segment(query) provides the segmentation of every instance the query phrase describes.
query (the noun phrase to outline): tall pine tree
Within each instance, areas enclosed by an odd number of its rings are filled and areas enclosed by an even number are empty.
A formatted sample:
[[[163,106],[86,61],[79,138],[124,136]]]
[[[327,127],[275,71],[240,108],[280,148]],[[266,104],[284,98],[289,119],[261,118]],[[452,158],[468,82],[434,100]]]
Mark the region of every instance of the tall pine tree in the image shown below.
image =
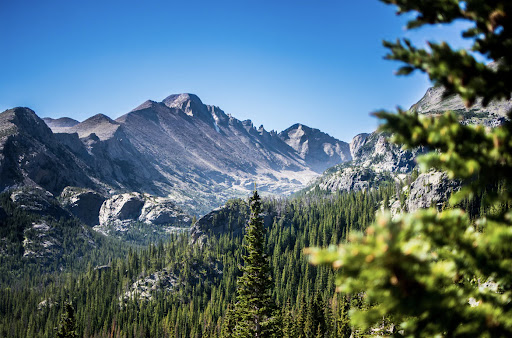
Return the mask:
[[[250,200],[250,208],[251,212],[249,221],[244,238],[244,248],[247,254],[243,256],[244,264],[242,268],[243,275],[238,279],[237,290],[237,302],[235,306],[235,310],[237,319],[233,332],[235,336],[246,337],[268,337],[273,336],[276,332],[275,304],[271,296],[272,284],[272,280],[267,256],[265,252],[265,231],[264,224],[261,214],[261,200],[256,190]]]

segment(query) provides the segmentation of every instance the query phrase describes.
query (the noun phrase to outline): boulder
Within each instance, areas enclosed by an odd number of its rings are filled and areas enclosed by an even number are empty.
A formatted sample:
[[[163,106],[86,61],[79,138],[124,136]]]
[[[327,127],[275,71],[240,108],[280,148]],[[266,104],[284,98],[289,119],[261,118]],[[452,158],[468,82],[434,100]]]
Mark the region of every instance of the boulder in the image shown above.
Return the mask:
[[[144,204],[144,199],[142,194],[138,193],[127,193],[123,194],[115,195],[104,201],[99,212],[99,225],[106,225],[111,223],[137,220],[141,214],[142,208]]]
[[[182,227],[190,226],[191,222],[191,217],[183,212],[181,208],[177,206],[170,198],[156,197],[148,194],[132,193],[124,193],[126,194],[115,195],[104,201],[99,212],[99,224],[102,226],[110,224],[128,224],[134,222],[139,222],[154,225],[166,225]]]
[[[148,224],[160,225],[187,226],[187,227],[191,225],[191,220],[190,216],[186,214],[170,199],[166,198],[146,196],[145,202],[143,206],[139,217],[139,221]]]
[[[73,187],[66,187],[60,195],[61,205],[87,225],[92,226],[99,224],[99,215],[101,207],[105,200],[105,197],[95,191],[88,189]]]
[[[406,203],[406,207],[409,212],[413,212],[421,208],[435,207],[441,209],[443,204],[448,200],[452,192],[459,186],[457,182],[448,179],[447,174],[443,172],[432,171],[420,174],[416,180],[411,184],[409,194]]]

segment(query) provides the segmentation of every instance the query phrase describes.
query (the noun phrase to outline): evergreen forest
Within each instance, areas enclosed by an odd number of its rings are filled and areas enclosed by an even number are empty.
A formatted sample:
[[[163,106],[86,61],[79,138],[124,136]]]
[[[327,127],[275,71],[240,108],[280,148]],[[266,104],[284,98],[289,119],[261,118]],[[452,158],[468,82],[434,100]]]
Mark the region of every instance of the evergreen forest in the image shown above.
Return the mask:
[[[192,238],[187,233],[175,234],[169,240],[144,247],[118,242],[112,239],[87,254],[96,258],[83,267],[83,272],[63,260],[64,272],[52,271],[50,266],[44,271],[28,269],[3,281],[0,309],[0,337],[53,337],[70,304],[74,309],[77,336],[118,337],[224,337],[229,325],[229,313],[235,303],[237,284],[243,264],[243,230],[250,215],[248,202],[243,200],[230,200],[218,222],[227,229],[218,233],[207,233],[206,238],[191,245]],[[326,246],[344,241],[350,231],[362,230],[373,221],[376,211],[382,207],[382,201],[394,197],[397,189],[393,183],[369,192],[338,193],[332,196],[300,196],[293,199],[263,199],[261,215],[273,215],[266,223],[265,245],[273,283],[270,294],[277,307],[280,334],[286,337],[333,337],[350,336],[351,330],[347,315],[350,308],[364,306],[360,296],[335,294],[334,272],[328,267],[316,267],[308,263],[302,249],[311,246]],[[13,266],[2,264],[2,276],[8,276]],[[26,217],[30,221],[30,214],[16,212],[16,220]],[[72,258],[79,261],[78,253]]]

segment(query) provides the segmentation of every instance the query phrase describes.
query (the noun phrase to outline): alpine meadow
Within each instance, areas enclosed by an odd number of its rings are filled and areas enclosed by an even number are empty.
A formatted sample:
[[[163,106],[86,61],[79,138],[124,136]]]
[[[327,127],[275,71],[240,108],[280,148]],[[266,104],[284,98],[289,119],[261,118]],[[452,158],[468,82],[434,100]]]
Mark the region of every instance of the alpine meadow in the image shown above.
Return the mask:
[[[313,338],[326,337],[512,337],[512,2],[504,0],[390,0],[312,4],[299,2],[215,3],[194,0],[191,4],[175,1],[164,4],[128,2],[124,4],[72,3],[50,4],[2,4],[0,18],[4,29],[14,28],[0,40],[7,47],[0,59],[0,68],[5,75],[0,91],[6,109],[0,115],[0,337],[246,337]],[[163,100],[139,100],[150,92],[167,92],[175,89],[201,92],[166,95]],[[388,64],[397,64],[403,85],[387,77]],[[273,126],[268,130],[245,118],[245,111]],[[373,109],[371,120],[357,113],[358,109]],[[234,114],[202,101],[217,100]],[[97,104],[108,114],[83,115],[82,111],[98,111]],[[396,24],[407,25],[395,42],[386,38],[401,33]],[[409,109],[378,109],[399,104],[411,105]],[[21,12],[26,16],[26,26],[19,23]]]

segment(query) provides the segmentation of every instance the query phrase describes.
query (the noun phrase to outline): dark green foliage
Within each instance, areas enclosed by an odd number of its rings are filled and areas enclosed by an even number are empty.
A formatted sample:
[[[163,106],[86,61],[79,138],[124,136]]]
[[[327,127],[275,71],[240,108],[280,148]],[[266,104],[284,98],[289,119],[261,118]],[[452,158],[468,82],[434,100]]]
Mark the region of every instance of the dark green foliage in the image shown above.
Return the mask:
[[[447,172],[450,178],[459,180],[462,184],[461,190],[454,194],[444,210],[423,210],[393,218],[385,213],[363,234],[352,237],[349,243],[325,250],[310,249],[314,264],[327,263],[338,269],[337,282],[340,291],[355,294],[364,294],[368,305],[353,313],[351,322],[364,332],[372,328],[385,327],[388,334],[402,334],[406,336],[461,336],[512,337],[512,309],[509,302],[512,297],[512,209],[512,123],[508,120],[501,126],[488,130],[480,126],[466,126],[459,123],[459,116],[450,111],[441,116],[424,116],[399,110],[398,114],[378,111],[377,116],[385,121],[381,129],[393,134],[392,140],[410,149],[421,146],[436,150],[417,158],[423,172],[432,168]],[[466,37],[474,39],[472,49],[496,61],[493,68],[476,62],[468,51],[452,51],[446,43],[430,44],[431,51],[417,49],[408,43],[386,44],[393,52],[389,57],[409,64],[400,71],[405,74],[416,68],[427,72],[432,80],[447,87],[449,94],[458,93],[469,105],[482,96],[484,105],[494,99],[509,98],[512,91],[511,71],[512,67],[512,2],[475,0],[466,1],[444,0],[424,1],[402,0],[383,1],[398,4],[400,12],[417,11],[416,18],[409,22],[409,28],[426,24],[449,23],[458,18],[468,20],[475,26],[462,33]]]
[[[87,268],[88,264],[99,265],[107,264],[110,259],[124,256],[128,251],[129,246],[119,241],[102,236],[76,219],[62,217],[58,219],[48,216],[43,217],[18,207],[10,200],[10,192],[0,194],[0,207],[5,214],[0,220],[0,285],[5,286],[12,285],[31,284],[36,281],[26,276],[42,278],[36,282],[46,279],[53,279],[51,275],[61,271],[68,272],[74,272],[83,271]],[[38,250],[33,255],[25,255],[24,242],[26,237],[32,241]],[[31,227],[35,224],[44,224],[48,226],[48,230],[43,233],[39,233]],[[56,245],[44,247],[44,242],[48,240]]]
[[[76,333],[76,323],[75,312],[73,306],[67,301],[64,305],[64,310],[59,321],[59,325],[56,329],[56,337],[61,338],[73,338],[78,337]]]
[[[165,243],[151,246],[141,251],[126,249],[121,259],[96,252],[97,257],[107,261],[90,264],[80,273],[75,272],[40,276],[27,270],[23,275],[27,283],[9,288],[3,283],[0,292],[0,337],[54,337],[63,309],[58,306],[72,298],[75,309],[78,336],[175,337],[218,337],[235,327],[236,313],[228,306],[235,303],[237,280],[241,275],[242,257],[242,230],[248,222],[249,208],[246,202],[231,201],[221,217],[211,223],[211,229],[225,229],[208,233],[208,240],[202,245],[191,245],[188,234],[175,234]],[[395,195],[395,185],[390,186],[369,192],[341,193],[324,198],[307,196],[292,200],[264,200],[261,208],[267,222],[265,244],[270,270],[273,277],[272,298],[281,314],[275,318],[280,327],[287,326],[288,337],[298,337],[297,332],[307,330],[317,335],[318,325],[314,328],[303,327],[308,317],[325,324],[326,337],[342,336],[336,332],[351,332],[345,324],[349,307],[357,307],[355,296],[346,302],[334,292],[334,274],[329,267],[316,267],[309,265],[302,252],[302,248],[313,245],[325,246],[343,241],[349,229],[360,230],[373,221],[375,212],[381,205],[380,201]],[[175,279],[171,288],[162,285],[161,291],[153,291],[151,300],[143,300],[138,297],[124,297],[136,281],[144,280],[159,271],[166,272]],[[323,311],[318,311],[319,306],[311,304],[317,298],[323,302]],[[316,308],[315,315],[308,315],[308,309]]]
[[[250,209],[251,211],[249,221],[244,238],[244,249],[246,253],[243,257],[244,262],[241,268],[242,276],[237,279],[237,298],[235,308],[237,318],[233,333],[235,336],[246,337],[269,337],[276,334],[277,328],[275,322],[275,305],[271,295],[273,286],[270,268],[265,248],[265,230],[261,213],[261,199],[255,190],[250,200]]]
[[[156,243],[160,241],[165,241],[172,237],[173,233],[185,232],[189,230],[188,227],[156,225],[149,225],[143,222],[135,221],[129,224],[124,231],[117,231],[115,224],[103,226],[101,230],[109,235],[109,237],[113,237],[125,243],[135,246],[147,246],[152,243]]]

